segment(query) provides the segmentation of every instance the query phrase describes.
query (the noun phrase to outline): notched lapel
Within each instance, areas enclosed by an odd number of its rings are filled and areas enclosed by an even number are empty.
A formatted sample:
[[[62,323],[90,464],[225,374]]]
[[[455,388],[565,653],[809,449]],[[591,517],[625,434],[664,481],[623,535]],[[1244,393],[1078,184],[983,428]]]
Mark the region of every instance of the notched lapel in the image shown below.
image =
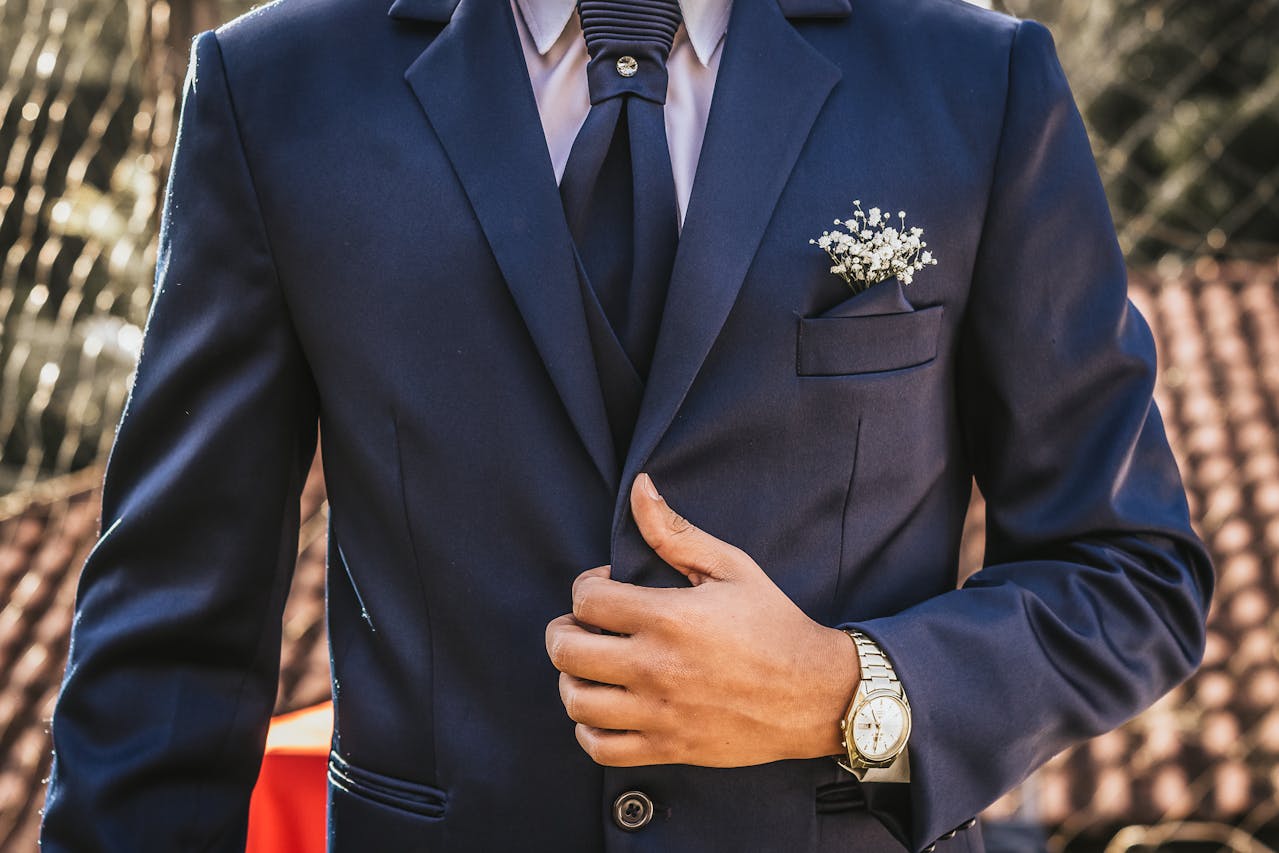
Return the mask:
[[[851,0],[778,0],[784,14],[789,18],[837,18],[849,16],[851,10]]]
[[[642,468],[675,415],[731,309],[775,207],[811,129],[841,71],[805,41],[788,22],[776,0],[736,0],[733,8],[685,223],[683,228],[650,374],[624,470],[613,522],[613,544],[627,515],[629,483]]]
[[[404,77],[424,109],[463,186],[537,348],[574,425],[607,486],[616,490],[618,465],[604,407],[578,283],[573,247],[510,5],[504,0],[463,0],[441,33],[406,69]],[[421,19],[441,13],[455,0],[397,0],[388,14]]]
[[[388,16],[395,18],[440,23],[448,22],[458,4],[459,0],[394,0],[387,12]]]

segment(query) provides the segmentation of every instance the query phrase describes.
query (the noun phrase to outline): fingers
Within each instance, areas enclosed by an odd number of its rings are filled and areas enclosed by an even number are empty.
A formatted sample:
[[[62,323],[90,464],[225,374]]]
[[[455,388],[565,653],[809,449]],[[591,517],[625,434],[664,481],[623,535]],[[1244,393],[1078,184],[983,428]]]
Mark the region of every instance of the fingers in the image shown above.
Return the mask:
[[[578,579],[589,577],[609,578],[611,574],[611,565],[602,565],[583,571],[578,577]]]
[[[545,638],[547,653],[556,669],[584,679],[610,684],[625,684],[627,680],[629,655],[629,638],[597,633],[579,622],[570,612],[554,619],[547,626]]]
[[[651,744],[643,733],[631,731],[618,731],[598,728],[579,723],[574,730],[579,743],[587,754],[597,763],[606,766],[624,767],[663,763],[663,759],[655,755]]]
[[[619,730],[640,730],[645,728],[650,720],[650,716],[642,702],[636,695],[624,687],[601,684],[561,672],[559,678],[560,697],[568,715],[572,720],[592,727]]]
[[[646,541],[663,560],[687,576],[695,584],[707,579],[727,579],[754,565],[753,560],[740,549],[709,534],[692,524],[668,505],[658,492],[647,474],[641,472],[633,481],[630,495],[631,509],[638,528]]]
[[[579,575],[572,585],[572,612],[579,622],[609,631],[631,634],[658,624],[669,607],[671,588],[649,588],[611,580],[606,573],[591,569]]]

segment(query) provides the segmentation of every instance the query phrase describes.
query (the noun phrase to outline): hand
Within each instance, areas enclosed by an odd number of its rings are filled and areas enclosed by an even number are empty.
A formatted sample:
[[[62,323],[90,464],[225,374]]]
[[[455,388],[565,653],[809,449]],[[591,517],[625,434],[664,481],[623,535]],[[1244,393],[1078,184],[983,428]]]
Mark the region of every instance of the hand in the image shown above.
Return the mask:
[[[545,647],[560,676],[560,693],[580,744],[597,763],[612,766],[678,763],[720,767],[745,766],[789,758],[809,758],[842,753],[837,727],[860,677],[855,646],[841,630],[819,624],[802,612],[747,553],[693,526],[662,500],[646,473],[637,476],[630,491],[631,509],[641,534],[661,558],[689,578],[691,588],[650,588],[611,580],[609,565],[586,570],[573,581],[572,611],[548,623]]]

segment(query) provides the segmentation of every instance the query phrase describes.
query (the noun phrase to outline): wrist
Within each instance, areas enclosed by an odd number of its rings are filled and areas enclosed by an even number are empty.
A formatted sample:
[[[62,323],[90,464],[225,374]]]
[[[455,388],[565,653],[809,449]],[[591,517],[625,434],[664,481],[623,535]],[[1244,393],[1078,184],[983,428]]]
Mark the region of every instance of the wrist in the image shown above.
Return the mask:
[[[821,626],[816,652],[812,659],[818,663],[813,687],[808,693],[810,701],[808,707],[815,711],[811,730],[803,734],[799,757],[806,758],[826,757],[846,753],[841,743],[840,724],[857,689],[861,677],[859,661],[855,646],[848,635],[840,629]]]

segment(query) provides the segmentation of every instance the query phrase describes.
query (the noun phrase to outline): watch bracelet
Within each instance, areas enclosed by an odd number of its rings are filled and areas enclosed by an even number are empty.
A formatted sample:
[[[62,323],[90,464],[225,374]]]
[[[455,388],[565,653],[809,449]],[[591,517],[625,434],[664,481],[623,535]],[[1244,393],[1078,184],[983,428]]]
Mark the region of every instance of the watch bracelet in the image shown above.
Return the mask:
[[[860,672],[858,685],[839,723],[841,744],[845,750],[845,755],[834,756],[837,763],[845,770],[856,775],[867,770],[885,765],[871,764],[860,758],[845,726],[849,721],[853,708],[866,696],[876,692],[885,691],[896,694],[909,709],[903,688],[892,666],[883,650],[865,634],[855,629],[844,627],[840,628],[853,642],[858,655]],[[890,765],[902,756],[900,751],[889,763]]]
[[[880,647],[864,634],[853,629],[841,628],[854,642],[859,658],[860,673],[859,690],[863,695],[882,690],[888,690],[904,698],[904,692],[891,664]]]

